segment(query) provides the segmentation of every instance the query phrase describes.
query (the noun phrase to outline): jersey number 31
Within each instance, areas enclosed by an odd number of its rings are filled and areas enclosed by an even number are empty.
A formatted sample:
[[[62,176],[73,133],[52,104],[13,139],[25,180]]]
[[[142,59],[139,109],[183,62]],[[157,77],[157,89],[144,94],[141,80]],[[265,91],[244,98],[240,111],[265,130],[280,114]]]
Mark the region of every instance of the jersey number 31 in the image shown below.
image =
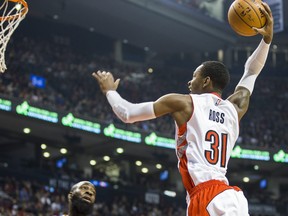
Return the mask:
[[[205,141],[210,142],[210,150],[205,150],[205,157],[210,164],[215,165],[217,164],[220,159],[220,166],[225,168],[226,164],[227,144],[227,139],[228,135],[223,133],[222,132],[220,136],[216,131],[210,130],[206,133],[205,137]]]

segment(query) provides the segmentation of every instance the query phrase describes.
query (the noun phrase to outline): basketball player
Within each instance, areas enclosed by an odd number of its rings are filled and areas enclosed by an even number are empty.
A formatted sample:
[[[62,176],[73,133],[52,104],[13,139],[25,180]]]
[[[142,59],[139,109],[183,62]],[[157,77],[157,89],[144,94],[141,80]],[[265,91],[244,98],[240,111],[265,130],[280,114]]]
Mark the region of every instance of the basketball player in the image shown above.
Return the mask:
[[[192,80],[188,82],[188,87],[191,93],[186,95],[173,93],[162,96],[157,101],[134,104],[123,99],[116,91],[118,87],[120,80],[114,81],[113,75],[109,72],[101,71],[92,74],[97,80],[101,90],[105,95],[115,114],[125,123],[130,123],[152,119],[168,114],[172,116],[175,121],[176,127],[176,152],[178,159],[178,166],[184,186],[187,192],[187,216],[248,216],[248,203],[242,191],[237,187],[230,186],[225,175],[232,150],[239,134],[239,122],[248,109],[250,97],[253,91],[255,81],[265,64],[273,36],[273,19],[271,11],[267,3],[262,3],[265,9],[264,13],[267,19],[267,23],[262,29],[253,29],[262,35],[262,40],[258,46],[246,62],[243,76],[236,87],[234,93],[226,99],[222,99],[221,96],[223,90],[229,82],[229,74],[227,69],[222,63],[215,61],[208,61],[203,63],[194,71]]]
[[[88,181],[81,181],[73,186],[70,191],[68,195],[69,208],[69,212],[68,215],[62,215],[65,216],[86,216],[92,213],[93,209],[93,207],[96,197],[96,190],[93,184]]]

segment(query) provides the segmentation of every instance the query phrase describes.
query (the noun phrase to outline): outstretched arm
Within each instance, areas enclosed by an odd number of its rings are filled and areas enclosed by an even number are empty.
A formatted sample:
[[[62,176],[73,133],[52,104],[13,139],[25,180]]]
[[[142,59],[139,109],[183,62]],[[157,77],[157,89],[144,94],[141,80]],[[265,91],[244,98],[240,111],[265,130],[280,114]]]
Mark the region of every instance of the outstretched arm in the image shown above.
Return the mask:
[[[102,92],[106,97],[114,112],[120,120],[126,123],[132,123],[138,121],[142,121],[156,118],[154,111],[153,102],[149,102],[137,104],[133,104],[122,98],[116,90],[117,90],[120,80],[119,78],[115,81],[113,76],[110,72],[100,71],[96,71],[92,75],[98,82],[100,88]]]
[[[123,122],[128,123],[133,123],[133,122],[149,120],[167,114],[172,114],[177,123],[181,124],[180,119],[180,113],[186,109],[187,109],[187,101],[187,97],[191,97],[189,95],[171,94],[165,95],[160,98],[155,102],[131,103],[121,97],[116,90],[117,90],[120,81],[118,78],[115,82],[113,75],[109,72],[102,71],[97,71],[92,74],[97,81],[103,94],[106,95],[108,101],[112,108],[114,112]]]
[[[270,45],[273,38],[273,19],[270,7],[265,3],[261,3],[265,9],[263,12],[266,17],[267,23],[262,29],[252,28],[256,31],[263,35],[263,37],[260,43],[256,49],[252,54],[247,60],[245,64],[244,74],[235,89],[235,92],[227,99],[233,103],[238,113],[239,121],[243,117],[247,110],[249,105],[250,97],[253,91],[256,79],[262,70],[265,64],[268,54]]]

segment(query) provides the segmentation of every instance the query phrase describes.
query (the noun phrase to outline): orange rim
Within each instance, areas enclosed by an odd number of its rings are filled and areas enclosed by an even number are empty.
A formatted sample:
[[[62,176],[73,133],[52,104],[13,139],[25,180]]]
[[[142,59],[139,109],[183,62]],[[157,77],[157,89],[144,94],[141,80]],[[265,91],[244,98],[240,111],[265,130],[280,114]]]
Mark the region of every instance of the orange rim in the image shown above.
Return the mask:
[[[24,8],[21,12],[21,16],[24,16],[28,11],[28,5],[26,1],[24,0],[8,0],[8,1],[21,4]],[[20,15],[19,13],[18,15],[2,16],[0,17],[0,21],[10,20],[17,19]]]

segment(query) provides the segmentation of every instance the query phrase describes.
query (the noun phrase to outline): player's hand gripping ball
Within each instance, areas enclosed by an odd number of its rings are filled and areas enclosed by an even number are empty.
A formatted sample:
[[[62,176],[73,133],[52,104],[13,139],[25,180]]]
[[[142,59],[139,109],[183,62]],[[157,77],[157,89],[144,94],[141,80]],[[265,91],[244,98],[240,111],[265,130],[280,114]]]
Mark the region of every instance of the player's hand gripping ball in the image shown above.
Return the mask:
[[[253,36],[257,34],[257,32],[256,31],[252,29],[252,27],[261,28],[266,25],[266,18],[263,12],[265,10],[261,3],[263,1],[259,0],[235,0],[231,5],[228,11],[228,21],[232,29],[238,34],[242,36]]]

